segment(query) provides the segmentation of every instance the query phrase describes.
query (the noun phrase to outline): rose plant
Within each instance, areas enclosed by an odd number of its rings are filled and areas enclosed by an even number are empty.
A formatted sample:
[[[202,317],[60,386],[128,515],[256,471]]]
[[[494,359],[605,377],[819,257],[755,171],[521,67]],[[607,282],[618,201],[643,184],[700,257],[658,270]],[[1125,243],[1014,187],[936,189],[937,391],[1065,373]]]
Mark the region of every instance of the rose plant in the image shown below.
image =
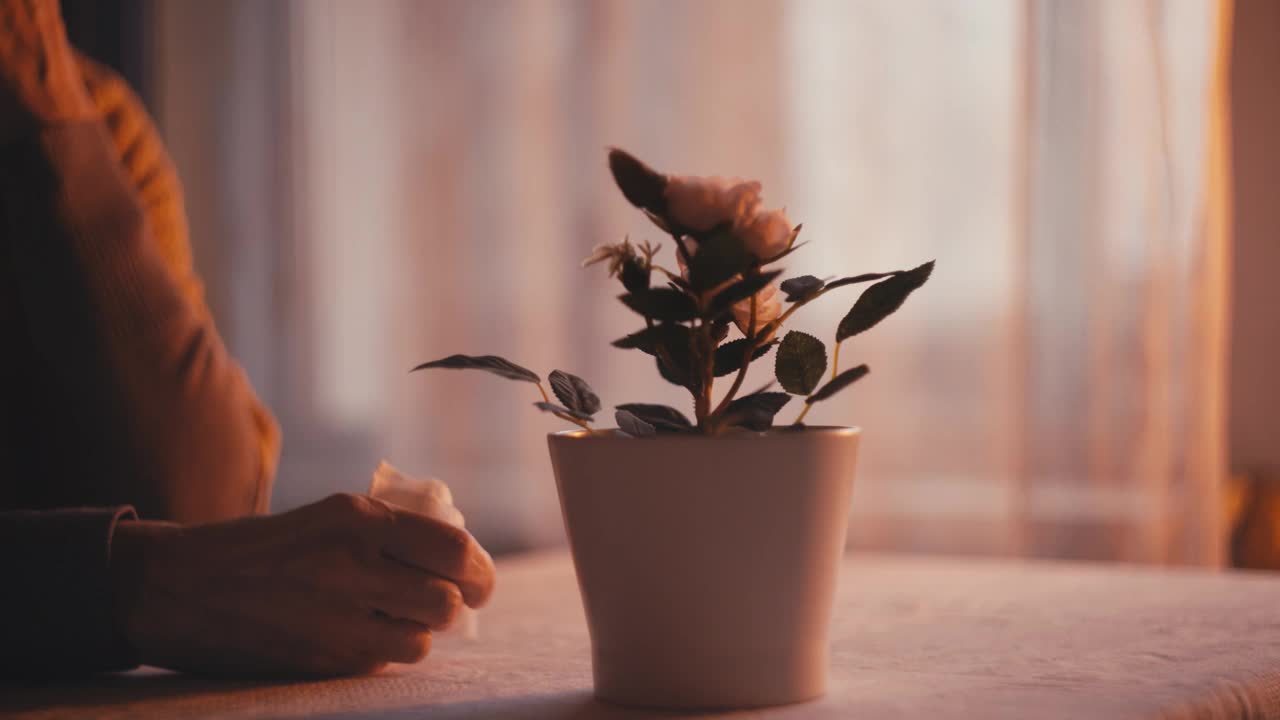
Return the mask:
[[[673,240],[677,264],[675,271],[654,262],[661,247],[645,241],[634,245],[630,240],[598,246],[582,265],[605,264],[610,275],[619,279],[625,291],[618,299],[642,318],[645,326],[613,342],[614,347],[637,350],[653,357],[661,377],[691,392],[694,419],[675,408],[645,402],[616,405],[615,420],[621,432],[634,436],[674,433],[718,434],[734,429],[765,431],[774,426],[774,417],[794,396],[803,398],[804,406],[790,426],[799,429],[811,405],[829,398],[869,373],[865,363],[840,371],[839,354],[841,343],[870,329],[901,307],[906,298],[928,280],[935,264],[931,261],[908,270],[866,273],[828,280],[805,274],[778,282],[783,273],[775,264],[799,248],[800,225],[792,226],[783,209],[765,209],[759,182],[734,179],[664,175],[624,151],[613,148],[608,157],[610,170],[624,197]],[[498,356],[453,355],[412,368],[476,369],[537,385],[542,397],[534,406],[590,431],[602,404],[585,379],[557,369],[547,377],[557,403],[548,394],[538,374]],[[795,330],[778,338],[783,325],[800,308],[836,289],[874,282],[864,290],[836,327],[830,363],[824,341]],[[780,392],[770,386],[739,396],[749,365],[775,350],[774,371]],[[717,401],[712,389],[717,378],[732,376],[728,389]],[[742,336],[728,339],[734,325]]]

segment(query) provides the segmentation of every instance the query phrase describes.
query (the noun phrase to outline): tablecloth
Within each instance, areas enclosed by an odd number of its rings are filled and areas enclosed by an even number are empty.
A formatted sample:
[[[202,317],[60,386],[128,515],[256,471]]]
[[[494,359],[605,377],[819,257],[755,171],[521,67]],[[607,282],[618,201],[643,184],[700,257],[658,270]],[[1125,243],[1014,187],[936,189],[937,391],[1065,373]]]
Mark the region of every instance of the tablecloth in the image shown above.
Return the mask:
[[[812,703],[730,714],[736,718],[1280,718],[1280,576],[1130,566],[852,554],[844,562],[833,625],[832,679],[829,695]],[[376,676],[301,683],[246,682],[193,677],[149,669],[82,682],[26,687],[0,686],[0,714],[29,720],[66,717],[121,718],[318,718],[575,720],[652,717],[653,713],[612,707],[592,700],[588,638],[568,554],[551,552],[499,562],[499,585],[492,604],[481,613],[478,640],[443,634],[427,660],[417,666],[397,666]],[[668,589],[654,588],[656,602]]]

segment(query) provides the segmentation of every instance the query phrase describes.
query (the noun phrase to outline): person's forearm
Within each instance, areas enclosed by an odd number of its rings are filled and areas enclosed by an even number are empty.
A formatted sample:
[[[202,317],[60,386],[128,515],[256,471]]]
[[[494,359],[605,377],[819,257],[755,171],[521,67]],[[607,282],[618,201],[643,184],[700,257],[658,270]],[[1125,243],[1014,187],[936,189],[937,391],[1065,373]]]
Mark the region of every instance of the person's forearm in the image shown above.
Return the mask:
[[[87,497],[67,497],[62,504],[133,504],[143,517],[192,522],[232,517],[265,508],[270,477],[264,466],[259,429],[255,425],[255,400],[242,372],[224,348],[210,319],[191,305],[164,266],[137,195],[125,175],[104,124],[98,119],[51,126],[7,146],[0,153],[0,227],[14,267],[30,340],[48,385],[60,388],[66,450],[103,457]]]
[[[113,533],[117,524],[134,516],[128,507],[29,512],[0,512],[0,567],[7,576],[0,597],[0,677],[43,677],[129,669],[138,663],[136,653],[115,622],[111,554]]]

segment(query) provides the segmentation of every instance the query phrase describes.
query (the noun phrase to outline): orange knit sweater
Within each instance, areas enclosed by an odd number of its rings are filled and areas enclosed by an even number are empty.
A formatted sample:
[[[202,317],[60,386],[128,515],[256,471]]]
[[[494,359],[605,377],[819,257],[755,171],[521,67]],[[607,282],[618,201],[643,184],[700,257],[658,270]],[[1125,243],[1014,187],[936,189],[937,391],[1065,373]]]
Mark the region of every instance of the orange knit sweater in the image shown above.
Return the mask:
[[[152,123],[125,84],[106,69],[65,52],[51,62],[17,43],[30,37],[0,23],[0,69],[12,87],[34,88],[30,101],[15,93],[0,97],[0,572],[0,677],[123,669],[137,662],[112,623],[110,546],[115,524],[135,515],[187,523],[210,522],[266,510],[279,442],[277,426],[220,340],[192,266],[179,183]],[[32,19],[56,24],[56,3],[6,4],[0,0],[0,21]]]
[[[0,331],[6,339],[3,417],[9,428],[3,440],[4,468],[22,470],[0,476],[0,509],[132,504],[142,516],[188,522],[211,521],[266,510],[279,442],[275,423],[223,345],[203,298],[202,284],[193,269],[180,185],[170,160],[142,105],[119,77],[94,62],[79,57],[79,67],[101,118],[57,124],[10,145],[0,163],[3,240],[8,249],[0,268]]]

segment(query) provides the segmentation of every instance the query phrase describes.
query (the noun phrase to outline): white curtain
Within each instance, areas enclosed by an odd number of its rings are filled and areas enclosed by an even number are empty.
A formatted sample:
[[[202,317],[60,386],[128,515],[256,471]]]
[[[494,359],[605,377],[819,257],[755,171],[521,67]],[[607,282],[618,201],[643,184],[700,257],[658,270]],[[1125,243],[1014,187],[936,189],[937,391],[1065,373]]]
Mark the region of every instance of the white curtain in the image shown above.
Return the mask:
[[[360,489],[378,457],[449,481],[480,538],[503,549],[555,543],[562,533],[543,437],[559,423],[534,411],[530,387],[463,373],[406,374],[412,364],[456,352],[501,354],[544,373],[560,367],[590,379],[608,405],[635,400],[685,405],[682,392],[659,379],[647,357],[607,346],[639,323],[615,301],[616,284],[577,262],[599,242],[660,237],[614,190],[603,163],[606,146],[621,145],[663,170],[760,178],[769,205],[785,204],[810,241],[787,270],[822,275],[905,268],[936,257],[934,278],[890,321],[842,348],[842,360],[871,364],[871,377],[810,415],[811,422],[861,425],[865,431],[850,538],[859,547],[1214,564],[1222,554],[1217,501],[1222,479],[1223,232],[1213,216],[1212,125],[1219,6],[1209,0],[1013,0],[961,3],[950,0],[531,0],[450,2],[297,0],[287,6],[284,156],[290,168],[289,236],[279,240],[275,393],[285,425],[285,459],[274,505],[280,510],[340,489]],[[797,327],[827,338],[854,298],[854,289],[800,313]],[[252,321],[233,311],[224,326]],[[767,380],[768,362],[747,383]]]

